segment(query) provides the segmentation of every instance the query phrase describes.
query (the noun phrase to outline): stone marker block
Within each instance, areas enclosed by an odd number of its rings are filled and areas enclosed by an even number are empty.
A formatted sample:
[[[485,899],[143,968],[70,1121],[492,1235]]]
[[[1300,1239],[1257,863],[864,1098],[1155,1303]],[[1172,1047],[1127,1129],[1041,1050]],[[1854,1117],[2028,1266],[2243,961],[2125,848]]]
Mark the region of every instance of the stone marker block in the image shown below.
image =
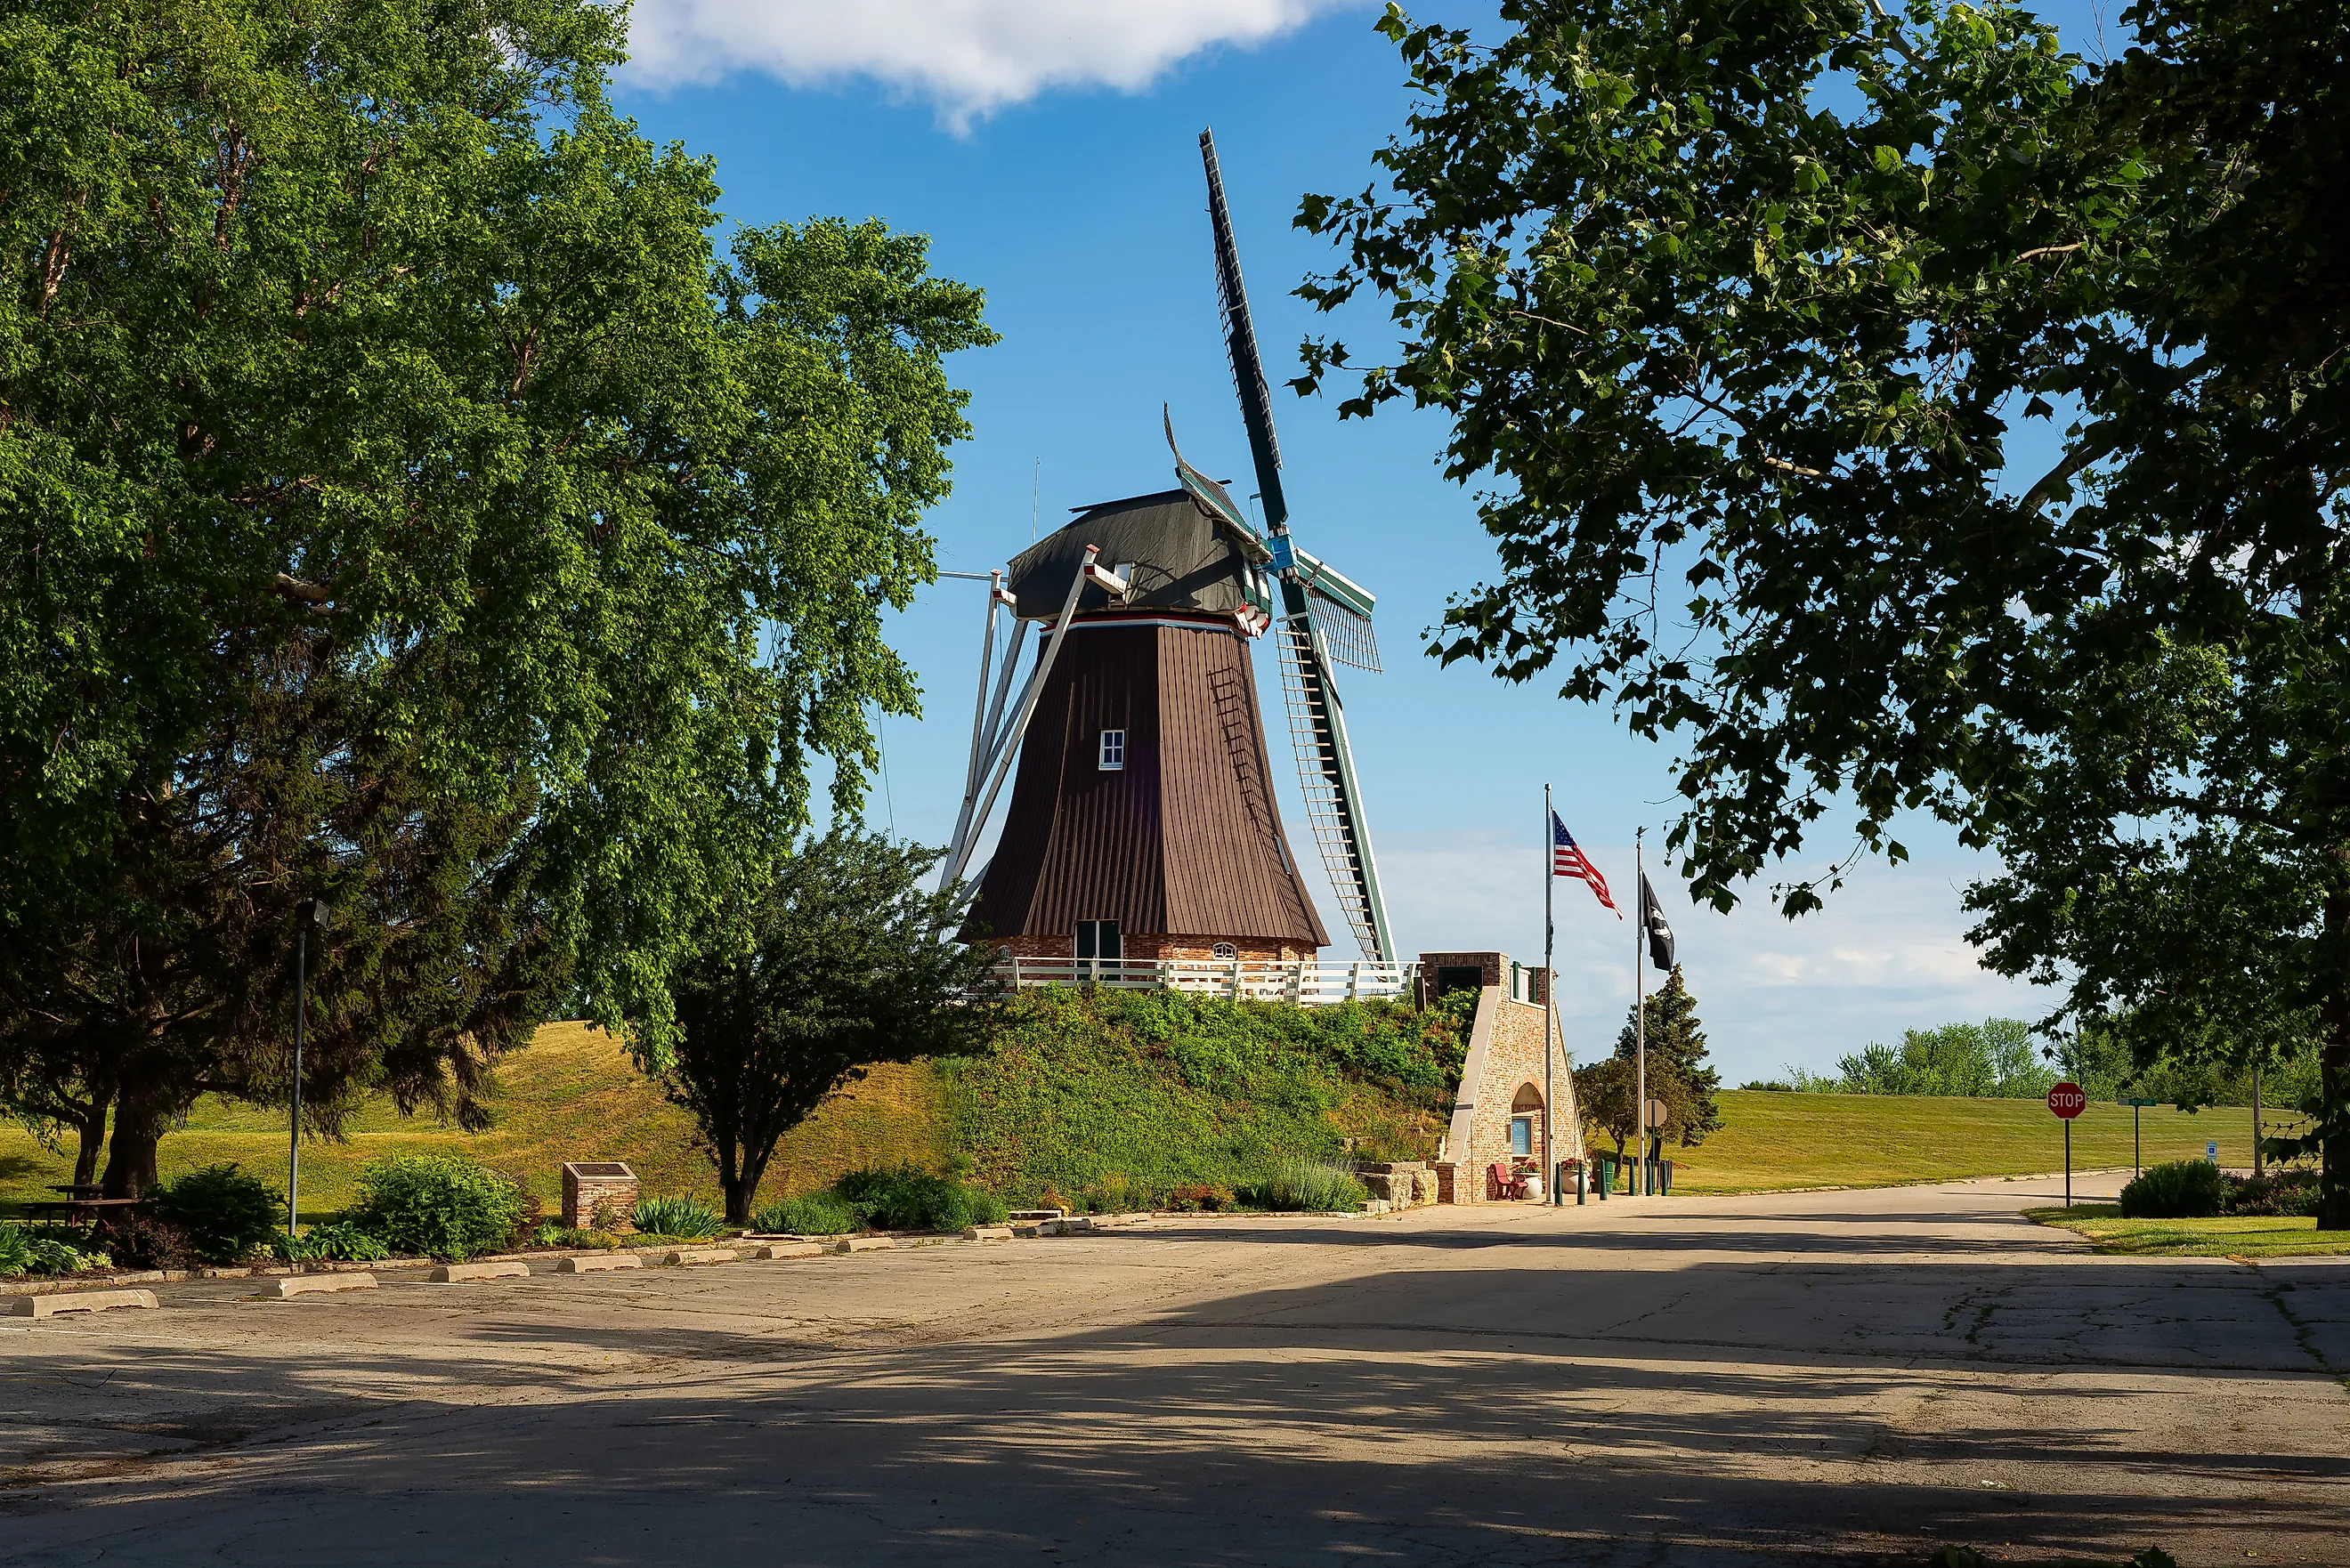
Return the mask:
[[[16,1296],[10,1300],[8,1310],[11,1315],[41,1319],[64,1314],[132,1308],[157,1309],[161,1305],[153,1292],[140,1289],[93,1290]]]
[[[803,1258],[824,1254],[828,1249],[823,1244],[812,1241],[765,1244],[758,1247],[749,1254],[754,1260],[780,1260]]]
[[[975,1241],[997,1241],[1014,1239],[1014,1230],[1008,1226],[981,1226],[969,1228],[962,1233],[965,1240]]]
[[[887,1237],[871,1236],[868,1237],[845,1237],[830,1244],[834,1252],[847,1253],[895,1248],[898,1242]]]
[[[427,1277],[431,1282],[465,1282],[507,1277],[528,1276],[527,1263],[518,1261],[497,1262],[439,1265],[430,1271]]]
[[[577,1230],[595,1226],[600,1214],[606,1227],[617,1234],[633,1232],[633,1210],[639,1197],[639,1179],[627,1164],[616,1161],[565,1162],[561,1171],[562,1189],[561,1215],[564,1225]]]
[[[290,1299],[297,1295],[376,1289],[379,1282],[369,1272],[324,1274],[301,1274],[281,1277],[275,1281],[275,1293],[278,1299]]]
[[[664,1253],[660,1260],[660,1264],[667,1266],[689,1266],[733,1262],[739,1260],[739,1253],[733,1249],[681,1249]]]
[[[631,1252],[609,1252],[567,1257],[559,1260],[555,1266],[556,1272],[561,1273],[582,1273],[640,1268],[643,1262],[639,1255]]]

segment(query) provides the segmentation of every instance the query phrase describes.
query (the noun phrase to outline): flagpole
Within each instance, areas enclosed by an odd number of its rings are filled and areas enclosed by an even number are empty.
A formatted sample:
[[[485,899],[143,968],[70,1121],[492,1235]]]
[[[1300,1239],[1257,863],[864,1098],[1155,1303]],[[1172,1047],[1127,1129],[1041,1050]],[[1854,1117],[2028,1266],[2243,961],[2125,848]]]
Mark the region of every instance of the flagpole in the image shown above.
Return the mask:
[[[1648,913],[1644,859],[1644,826],[1636,830],[1636,876],[1639,917],[1634,923],[1636,992],[1636,1125],[1638,1128],[1638,1192],[1648,1196],[1648,1119],[1645,1069],[1645,980],[1641,943],[1647,934]]]
[[[1551,784],[1545,784],[1543,829],[1545,940],[1542,976],[1544,1002],[1544,1162],[1546,1180],[1545,1196],[1553,1205],[1558,1204],[1561,1164],[1555,1158],[1555,1087],[1553,1078],[1553,1037],[1555,1027],[1553,964],[1555,933],[1553,902],[1557,855]]]

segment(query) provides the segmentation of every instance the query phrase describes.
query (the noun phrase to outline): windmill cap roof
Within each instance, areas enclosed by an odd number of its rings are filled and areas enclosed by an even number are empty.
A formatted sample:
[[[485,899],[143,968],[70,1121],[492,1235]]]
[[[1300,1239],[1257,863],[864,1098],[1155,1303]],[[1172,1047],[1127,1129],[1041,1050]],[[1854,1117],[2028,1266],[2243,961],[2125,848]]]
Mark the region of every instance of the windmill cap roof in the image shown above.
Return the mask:
[[[1009,562],[1006,585],[1017,599],[1017,614],[1023,618],[1049,620],[1058,616],[1088,545],[1098,546],[1097,562],[1107,570],[1133,565],[1135,593],[1125,607],[1134,609],[1186,609],[1228,614],[1252,603],[1250,552],[1226,522],[1213,514],[1184,488],[1097,504]],[[1098,587],[1087,587],[1077,603],[1080,611],[1108,608],[1108,596]]]

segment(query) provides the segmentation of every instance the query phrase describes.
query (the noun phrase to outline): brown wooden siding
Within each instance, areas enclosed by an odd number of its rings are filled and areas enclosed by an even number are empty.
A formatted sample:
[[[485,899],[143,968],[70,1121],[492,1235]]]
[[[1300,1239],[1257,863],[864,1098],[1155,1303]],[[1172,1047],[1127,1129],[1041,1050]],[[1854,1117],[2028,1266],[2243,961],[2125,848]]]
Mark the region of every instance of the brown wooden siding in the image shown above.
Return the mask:
[[[1128,933],[1181,931],[1323,948],[1329,941],[1299,877],[1277,814],[1248,649],[1228,624],[1120,626],[1107,615],[1074,625],[1024,738],[1004,829],[973,909],[973,921],[994,936],[1072,934],[1079,920],[1116,919]],[[1126,766],[1109,773],[1097,766],[1098,736],[1105,727],[1127,731]]]

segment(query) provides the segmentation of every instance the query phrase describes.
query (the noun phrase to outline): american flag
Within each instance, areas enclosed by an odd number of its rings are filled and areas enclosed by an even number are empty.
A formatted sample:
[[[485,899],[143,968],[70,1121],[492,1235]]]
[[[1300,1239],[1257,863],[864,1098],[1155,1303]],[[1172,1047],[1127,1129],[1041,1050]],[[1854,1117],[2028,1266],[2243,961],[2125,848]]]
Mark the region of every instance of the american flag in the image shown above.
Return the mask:
[[[1552,874],[1579,878],[1587,884],[1604,907],[1617,913],[1620,921],[1624,917],[1612,899],[1605,878],[1579,847],[1564,824],[1554,810],[1552,814],[1554,848]]]

